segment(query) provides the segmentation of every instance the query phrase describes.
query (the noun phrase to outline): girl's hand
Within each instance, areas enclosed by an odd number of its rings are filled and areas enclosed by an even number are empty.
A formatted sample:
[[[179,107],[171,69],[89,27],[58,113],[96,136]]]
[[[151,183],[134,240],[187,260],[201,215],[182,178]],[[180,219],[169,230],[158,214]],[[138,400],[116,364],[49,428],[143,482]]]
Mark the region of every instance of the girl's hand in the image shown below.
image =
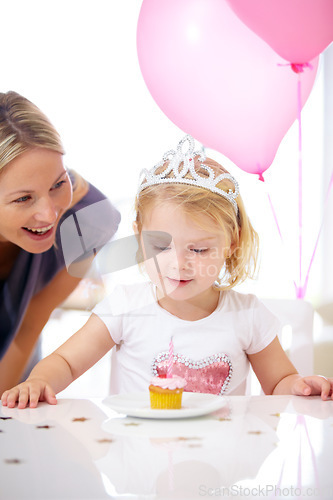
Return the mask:
[[[17,401],[18,405],[18,409],[22,409],[28,406],[28,402],[31,409],[37,407],[38,401],[45,401],[54,406],[57,402],[55,394],[51,386],[42,380],[36,379],[30,379],[4,392],[1,397],[2,406],[6,406],[9,408],[14,408]]]
[[[324,400],[331,398],[333,399],[333,378],[327,378],[323,376],[318,376],[314,375],[301,378],[297,378],[294,382],[291,388],[292,394],[297,395],[305,396],[316,395],[321,395],[321,398]]]

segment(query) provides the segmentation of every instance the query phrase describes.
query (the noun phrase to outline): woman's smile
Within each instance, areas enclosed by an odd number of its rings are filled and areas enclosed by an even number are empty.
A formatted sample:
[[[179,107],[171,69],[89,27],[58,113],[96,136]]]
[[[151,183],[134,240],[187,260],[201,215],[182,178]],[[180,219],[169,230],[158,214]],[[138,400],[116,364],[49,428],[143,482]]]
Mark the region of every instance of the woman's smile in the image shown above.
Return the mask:
[[[34,240],[38,241],[46,239],[52,236],[54,232],[54,230],[55,224],[49,224],[51,225],[40,227],[23,227],[22,229],[27,232],[28,236]]]

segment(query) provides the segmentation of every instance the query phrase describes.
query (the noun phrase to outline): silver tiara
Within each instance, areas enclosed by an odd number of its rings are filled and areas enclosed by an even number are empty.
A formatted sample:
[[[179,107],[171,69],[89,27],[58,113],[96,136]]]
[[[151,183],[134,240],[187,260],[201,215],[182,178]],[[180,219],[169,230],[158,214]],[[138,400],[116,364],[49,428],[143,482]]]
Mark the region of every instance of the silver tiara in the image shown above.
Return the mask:
[[[138,193],[150,186],[162,184],[186,184],[195,186],[206,189],[218,194],[226,199],[232,204],[237,216],[238,212],[238,207],[235,200],[239,193],[239,187],[238,183],[234,177],[228,173],[224,173],[216,176],[212,168],[202,163],[207,159],[204,150],[194,152],[194,140],[190,135],[186,135],[178,144],[176,151],[172,150],[168,151],[163,155],[163,159],[150,170],[143,169],[140,174],[140,179],[144,179],[139,188]],[[228,179],[234,184],[234,190],[230,189],[226,192],[216,185],[224,179]],[[194,166],[194,159],[198,156],[201,163],[201,167],[208,173],[208,177],[204,177],[196,172]],[[161,173],[155,174],[156,170],[164,165],[167,161],[169,163]],[[183,152],[183,146],[187,143],[187,150]],[[184,177],[189,173],[191,174],[191,178]],[[174,177],[167,177],[172,172]]]

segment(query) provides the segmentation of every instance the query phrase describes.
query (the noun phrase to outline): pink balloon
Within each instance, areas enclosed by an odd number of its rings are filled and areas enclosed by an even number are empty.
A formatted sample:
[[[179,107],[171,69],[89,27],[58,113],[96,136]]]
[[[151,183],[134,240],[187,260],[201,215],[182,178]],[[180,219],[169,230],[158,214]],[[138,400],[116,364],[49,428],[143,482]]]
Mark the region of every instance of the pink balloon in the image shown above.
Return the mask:
[[[140,67],[149,91],[161,109],[176,125],[206,146],[222,153],[243,170],[252,173],[262,174],[272,163],[281,140],[297,117],[297,85],[298,77],[290,68],[290,64],[284,61],[264,42],[241,22],[224,0],[143,0],[138,22],[137,45]],[[314,82],[318,60],[314,60],[311,69],[307,68],[300,76],[302,83],[302,106],[309,95]]]
[[[244,23],[264,40],[283,58],[294,63],[306,63],[320,54],[333,40],[333,0],[227,0],[234,11]]]

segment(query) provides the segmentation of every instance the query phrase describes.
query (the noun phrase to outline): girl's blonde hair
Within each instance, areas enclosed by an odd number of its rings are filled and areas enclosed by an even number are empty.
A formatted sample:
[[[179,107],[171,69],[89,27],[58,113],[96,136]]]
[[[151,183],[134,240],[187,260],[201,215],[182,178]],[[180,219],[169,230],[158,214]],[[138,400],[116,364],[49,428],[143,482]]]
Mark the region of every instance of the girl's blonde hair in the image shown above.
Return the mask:
[[[61,154],[65,153],[60,136],[50,121],[37,106],[27,99],[14,91],[9,91],[6,93],[0,93],[0,171],[12,161],[23,153],[34,148],[43,148],[55,151]],[[86,181],[79,175],[76,172],[72,172],[74,179],[73,189],[81,191],[86,188]]]
[[[211,219],[213,231],[223,231],[232,247],[232,252],[226,259],[224,266],[220,273],[219,280],[215,285],[220,289],[229,289],[242,282],[248,277],[254,278],[257,264],[258,252],[258,236],[250,222],[240,195],[236,199],[238,210],[237,215],[231,202],[222,196],[207,189],[195,186],[182,184],[157,184],[144,189],[137,195],[135,204],[136,222],[139,234],[141,234],[145,216],[153,207],[164,202],[173,202],[182,207],[187,215],[191,217],[195,223],[207,230],[204,224],[203,215]],[[221,165],[208,157],[203,163],[214,170],[215,177],[223,173],[228,173]],[[224,179],[216,186],[228,192],[229,188],[233,189],[232,183],[228,179]],[[201,167],[201,162],[197,156],[195,162],[195,170],[201,176],[207,176],[207,172]],[[155,172],[157,174],[166,168],[167,162]],[[172,172],[168,175],[173,176]]]

